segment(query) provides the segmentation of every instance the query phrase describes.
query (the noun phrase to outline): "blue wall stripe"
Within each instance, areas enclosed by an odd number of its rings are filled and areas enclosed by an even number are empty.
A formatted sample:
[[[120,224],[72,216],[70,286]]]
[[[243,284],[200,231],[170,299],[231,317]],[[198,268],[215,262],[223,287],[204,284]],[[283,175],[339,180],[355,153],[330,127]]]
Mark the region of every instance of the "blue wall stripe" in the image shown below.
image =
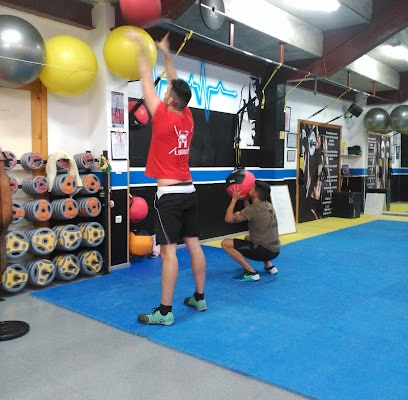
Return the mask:
[[[115,173],[111,173],[111,187],[127,187],[128,185],[128,174],[126,173],[119,173],[121,174]]]
[[[408,173],[408,168],[392,168],[392,174],[397,175],[407,175]]]
[[[233,168],[207,169],[196,169],[192,168],[191,171],[194,184],[195,183],[224,183],[229,174],[233,171]],[[269,169],[247,168],[247,170],[253,173],[256,179],[268,180],[272,181],[275,180],[296,179],[296,170],[273,169]],[[155,180],[147,177],[144,174],[144,169],[138,170],[130,170],[130,186],[151,185],[155,185]]]
[[[216,169],[212,168],[192,168],[191,170],[194,183],[200,184],[209,183],[224,183],[227,177],[233,170],[233,168],[220,168]],[[246,168],[255,175],[256,179],[271,181],[279,181],[296,179],[296,169],[284,169],[262,168],[250,168]],[[151,186],[155,185],[155,180],[144,175],[144,168],[138,169],[131,169],[129,173],[129,186]],[[115,173],[111,173],[111,186],[113,189],[124,188],[128,187],[128,177],[127,173],[123,173],[119,174]],[[362,177],[367,176],[368,171],[367,168],[350,168],[350,174],[360,176]],[[408,175],[408,168],[392,168],[392,175]]]

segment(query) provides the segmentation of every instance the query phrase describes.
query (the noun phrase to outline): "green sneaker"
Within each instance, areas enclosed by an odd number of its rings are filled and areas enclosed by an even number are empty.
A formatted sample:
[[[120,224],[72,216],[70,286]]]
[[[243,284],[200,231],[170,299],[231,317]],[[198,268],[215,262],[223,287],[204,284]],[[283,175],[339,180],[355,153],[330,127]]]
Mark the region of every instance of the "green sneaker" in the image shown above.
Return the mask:
[[[166,325],[166,326],[173,325],[174,323],[174,316],[172,312],[168,312],[167,315],[163,316],[160,312],[159,307],[157,307],[150,313],[144,314],[140,314],[138,317],[138,321],[143,324]]]
[[[186,305],[193,307],[198,311],[203,311],[207,310],[206,301],[205,299],[201,300],[195,300],[194,296],[189,297],[185,298],[184,303]]]
[[[247,282],[259,281],[260,277],[258,273],[254,274],[249,273],[248,271],[244,271],[243,273],[232,278],[236,281]]]

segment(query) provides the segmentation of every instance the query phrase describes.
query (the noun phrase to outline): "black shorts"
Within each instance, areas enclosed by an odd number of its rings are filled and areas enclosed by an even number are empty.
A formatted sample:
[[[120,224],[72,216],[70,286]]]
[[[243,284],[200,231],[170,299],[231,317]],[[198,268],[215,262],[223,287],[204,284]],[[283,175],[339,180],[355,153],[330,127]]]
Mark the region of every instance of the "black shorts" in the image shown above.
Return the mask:
[[[154,207],[156,211],[155,218],[155,226],[156,242],[159,244],[171,244],[178,243],[183,237],[199,237],[200,233],[199,226],[199,213],[197,192],[191,193],[172,193],[164,194],[158,199],[156,194],[154,202]]]
[[[275,252],[271,251],[260,245],[258,245],[250,241],[239,239],[233,239],[234,250],[235,249],[241,253],[245,257],[257,261],[267,261],[271,260],[275,258],[279,255],[279,251]]]

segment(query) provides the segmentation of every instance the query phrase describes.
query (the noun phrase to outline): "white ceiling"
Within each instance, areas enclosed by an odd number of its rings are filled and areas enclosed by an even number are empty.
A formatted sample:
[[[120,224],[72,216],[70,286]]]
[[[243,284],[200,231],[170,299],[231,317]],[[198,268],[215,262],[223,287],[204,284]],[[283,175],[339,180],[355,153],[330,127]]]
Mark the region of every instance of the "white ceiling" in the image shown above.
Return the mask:
[[[336,30],[343,32],[345,28],[353,29],[368,26],[372,21],[372,9],[375,2],[389,3],[389,0],[340,0],[341,6],[336,12],[332,13],[299,10],[290,6],[287,0],[207,0],[204,4],[214,4],[217,13],[220,2],[225,6],[224,22],[220,28],[216,30],[207,27],[200,14],[200,1],[198,0],[176,20],[169,22],[168,26],[171,30],[175,26],[185,28],[214,41],[214,46],[230,44],[230,23],[234,25],[234,48],[278,63],[280,59],[280,43],[284,43],[284,65],[297,67],[300,62],[310,60],[310,63],[319,58],[324,59],[324,41],[328,34]],[[336,83],[340,86],[351,87],[357,91],[371,94],[400,89],[400,73],[408,71],[408,60],[396,60],[385,56],[380,50],[381,45],[372,48],[366,47],[364,57],[359,57],[324,78],[328,82]],[[408,17],[407,22],[398,29],[393,28],[392,37],[386,31],[382,44],[408,43]],[[393,5],[397,3],[407,3],[407,1],[395,1]],[[281,26],[284,19],[286,25]],[[343,39],[339,37],[339,44]],[[378,29],[383,28],[379,24]]]
[[[301,84],[306,87],[314,82],[322,82],[318,88],[325,87],[326,94],[337,96],[329,87],[341,92],[346,88],[351,88],[353,92],[369,94],[373,102],[390,101],[396,102],[408,100],[408,62],[404,60],[397,61],[384,56],[380,50],[381,44],[408,44],[408,0],[339,0],[342,6],[335,12],[330,14],[314,11],[300,11],[288,5],[289,0],[162,0],[162,18],[145,29],[158,37],[168,30],[174,31],[172,47],[177,49],[186,32],[194,31],[193,39],[183,50],[183,54],[204,59],[217,64],[264,76],[279,63],[283,64],[278,78],[290,83],[300,82],[310,72],[310,77]],[[120,24],[120,13],[119,0],[40,0],[49,6],[45,10],[39,1],[40,15],[54,19],[66,18],[67,23],[87,24],[78,13],[80,3],[111,3],[115,5],[117,23]],[[202,2],[211,5],[224,21],[218,29],[210,29],[201,16]],[[28,9],[36,14],[36,5],[26,0],[0,0],[1,4],[20,9]],[[221,3],[226,12],[220,13],[218,9]],[[297,0],[304,5],[309,0]]]

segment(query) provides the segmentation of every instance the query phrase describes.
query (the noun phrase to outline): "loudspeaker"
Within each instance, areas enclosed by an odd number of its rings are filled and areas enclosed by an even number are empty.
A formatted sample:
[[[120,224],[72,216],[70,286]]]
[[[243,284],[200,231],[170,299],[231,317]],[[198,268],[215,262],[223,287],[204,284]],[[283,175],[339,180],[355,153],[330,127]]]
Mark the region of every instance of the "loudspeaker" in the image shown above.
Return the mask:
[[[363,110],[358,104],[354,103],[352,103],[349,107],[347,111],[353,115],[353,116],[358,117],[360,116]]]

